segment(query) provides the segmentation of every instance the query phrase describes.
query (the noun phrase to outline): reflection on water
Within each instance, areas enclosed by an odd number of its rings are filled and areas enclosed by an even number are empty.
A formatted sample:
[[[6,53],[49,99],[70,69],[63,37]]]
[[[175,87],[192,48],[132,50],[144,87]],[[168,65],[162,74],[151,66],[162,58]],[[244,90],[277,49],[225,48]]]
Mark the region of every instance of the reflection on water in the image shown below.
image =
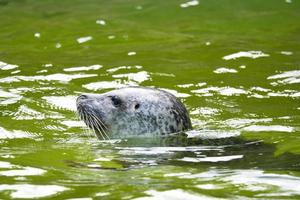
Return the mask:
[[[300,198],[299,161],[299,113],[300,83],[298,2],[288,1],[265,1],[261,2],[245,1],[241,3],[210,1],[153,2],[149,1],[113,3],[109,2],[79,1],[75,4],[67,1],[51,2],[29,1],[0,3],[0,24],[3,28],[0,35],[0,199],[30,199],[35,198],[80,199],[190,199]],[[189,110],[194,129],[167,137],[115,139],[99,141],[76,115],[76,97],[82,93],[100,93],[127,86],[148,86],[168,91],[182,100]]]

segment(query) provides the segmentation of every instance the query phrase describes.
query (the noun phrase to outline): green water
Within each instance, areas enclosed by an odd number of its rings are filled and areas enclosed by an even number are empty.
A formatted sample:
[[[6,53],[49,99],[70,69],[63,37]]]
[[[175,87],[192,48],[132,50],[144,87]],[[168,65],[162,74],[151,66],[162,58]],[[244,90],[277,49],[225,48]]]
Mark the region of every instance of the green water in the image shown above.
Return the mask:
[[[300,2],[296,0],[289,1],[279,0],[252,1],[222,0],[197,1],[160,1],[132,0],[128,1],[64,0],[0,0],[0,199],[33,198],[58,199],[83,198],[92,199],[188,199],[218,198],[239,199],[249,198],[278,199],[300,199],[300,51]],[[126,85],[152,86],[170,91],[178,96],[187,105],[195,130],[187,132],[189,139],[179,137],[146,139],[138,138],[124,140],[98,141],[78,120],[74,111],[76,95],[85,92],[103,92]]]

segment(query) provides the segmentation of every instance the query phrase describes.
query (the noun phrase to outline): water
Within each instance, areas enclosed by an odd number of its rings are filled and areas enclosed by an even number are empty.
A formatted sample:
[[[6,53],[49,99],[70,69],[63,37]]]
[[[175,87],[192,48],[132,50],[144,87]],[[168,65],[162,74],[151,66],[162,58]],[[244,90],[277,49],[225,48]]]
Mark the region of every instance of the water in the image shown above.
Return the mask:
[[[69,199],[73,198],[96,199],[156,199],[263,198],[300,199],[300,145],[299,141],[300,127],[300,63],[299,59],[300,53],[300,2],[287,0],[245,1],[144,1],[79,1],[40,1],[28,0],[16,1],[0,0],[0,155],[0,199],[21,198]],[[148,139],[136,138],[125,140],[98,141],[93,135],[85,133],[84,126],[75,115],[75,97],[82,92],[103,92],[125,85],[153,86],[172,92],[186,104],[192,119],[194,130],[187,132],[188,138],[181,136]]]

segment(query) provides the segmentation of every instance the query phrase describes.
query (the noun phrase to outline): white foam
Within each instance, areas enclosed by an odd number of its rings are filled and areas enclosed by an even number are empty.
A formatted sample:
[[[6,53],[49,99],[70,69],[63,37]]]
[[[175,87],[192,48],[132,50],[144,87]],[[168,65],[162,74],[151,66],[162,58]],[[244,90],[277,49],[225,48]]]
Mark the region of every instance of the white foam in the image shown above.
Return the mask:
[[[283,85],[288,84],[293,84],[300,83],[300,70],[291,70],[293,71],[288,71],[278,74],[270,76],[266,79],[272,80],[273,79],[282,79],[284,80],[279,80],[276,82],[272,82],[271,85],[276,85],[274,86],[281,84]]]
[[[231,69],[222,67],[220,68],[219,68],[215,70],[214,69],[214,73],[220,74],[223,73],[238,73],[238,71],[234,69]]]
[[[64,191],[68,190],[68,188],[62,186],[50,185],[38,185],[22,184],[10,185],[6,184],[2,184],[1,186],[0,184],[0,191],[12,191],[10,195],[11,195],[11,198],[19,198],[26,199],[39,198],[51,196]]]
[[[214,115],[220,112],[219,111],[219,110],[215,108],[206,107],[202,107],[200,108],[195,109],[191,112],[189,113],[192,115],[205,115],[203,116],[210,115],[208,116]]]
[[[140,71],[142,72],[133,73],[121,74],[113,75],[114,78],[126,78],[130,81],[134,81],[140,83],[150,79],[150,77],[149,73],[145,71]]]
[[[192,6],[196,6],[200,3],[199,2],[198,0],[191,0],[193,1],[189,1],[185,3],[180,4],[181,9],[182,8],[186,8]]]
[[[240,132],[238,131],[230,131],[212,130],[191,130],[186,132],[188,138],[194,138],[211,139],[216,139],[225,138],[236,137],[240,135]]]
[[[204,94],[214,95],[210,92],[218,92],[220,95],[229,96],[244,94],[248,94],[246,93],[248,92],[243,89],[230,87],[226,86],[228,87],[209,87],[196,90],[192,90],[191,92],[199,94],[200,94],[206,95]]]
[[[41,37],[41,34],[37,32],[34,34],[34,37],[39,38]]]
[[[77,41],[80,45],[80,43],[84,43],[93,39],[93,37],[91,36],[87,36],[85,37],[81,37],[77,39]]]
[[[82,121],[73,121],[69,120],[67,121],[63,121],[60,123],[71,128],[74,127],[86,127],[85,123]]]
[[[243,155],[234,155],[230,156],[226,156],[210,157],[205,157],[201,158],[195,157],[185,157],[181,159],[177,159],[180,161],[189,162],[196,162],[194,163],[203,162],[227,162],[229,161],[243,158]]]
[[[16,76],[8,77],[0,79],[0,82],[5,83],[9,83],[25,81],[58,81],[64,83],[66,83],[74,79],[84,78],[93,77],[97,76],[97,74],[64,74],[58,73],[56,74],[47,75],[43,76],[42,75],[34,76]]]
[[[87,89],[96,91],[97,90],[106,89],[117,88],[121,88],[127,86],[127,84],[122,84],[120,80],[117,80],[113,81],[105,81],[97,82],[86,84],[81,87],[83,87]]]
[[[53,105],[59,108],[63,109],[72,110],[70,111],[75,111],[77,110],[76,103],[76,97],[74,96],[44,96],[46,97],[42,97],[42,99],[46,100],[48,103]]]
[[[242,51],[240,52],[228,55],[223,57],[224,60],[230,60],[239,58],[244,57],[246,57],[254,59],[262,57],[268,57],[269,55],[264,53],[261,51],[248,51],[246,52]]]
[[[294,128],[293,127],[277,125],[268,125],[270,126],[262,125],[252,125],[248,126],[243,129],[244,131],[257,132],[264,132],[268,131],[277,132],[293,132],[294,130]]]
[[[0,128],[0,139],[8,139],[25,138],[30,138],[32,139],[36,137],[36,135],[31,134],[28,132],[26,132],[18,130],[7,131],[7,130],[1,127]]]
[[[9,70],[14,69],[20,67],[18,65],[14,65],[10,64],[0,61],[0,70]]]
[[[138,65],[134,66],[122,66],[116,67],[106,70],[107,72],[112,73],[113,73],[120,70],[125,69],[140,69],[143,67],[141,66]]]
[[[213,200],[218,199],[220,200],[222,198],[215,198],[207,196],[197,193],[198,194],[193,194],[188,192],[181,189],[174,189],[176,190],[161,191],[149,190],[145,192],[147,195],[151,195],[148,197],[143,197],[135,198],[134,200],[175,200],[208,200],[212,199]]]
[[[103,67],[100,65],[92,65],[90,66],[74,67],[70,68],[66,68],[63,70],[67,72],[80,71],[86,71],[93,70],[97,70]]]
[[[98,19],[97,21],[96,19],[96,24],[102,25],[102,26],[106,25],[106,22],[104,20],[100,19]]]
[[[6,171],[0,171],[0,175],[5,176],[10,176],[8,177],[13,176],[36,176],[44,174],[47,171],[42,169],[31,167],[25,167],[21,169],[8,170]]]
[[[136,55],[136,52],[135,52],[131,51],[133,52],[128,52],[128,54],[126,55],[131,56]]]

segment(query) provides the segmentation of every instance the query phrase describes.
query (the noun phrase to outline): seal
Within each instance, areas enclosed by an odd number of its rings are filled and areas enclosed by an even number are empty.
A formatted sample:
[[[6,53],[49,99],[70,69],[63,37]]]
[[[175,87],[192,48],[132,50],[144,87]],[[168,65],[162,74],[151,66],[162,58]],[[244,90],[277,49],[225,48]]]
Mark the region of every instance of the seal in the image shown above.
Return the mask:
[[[83,94],[78,97],[76,101],[77,109],[80,119],[84,121],[86,125],[94,131],[99,139],[120,138],[126,138],[136,136],[159,136],[191,129],[192,127],[188,112],[183,103],[172,94],[163,90],[145,87],[127,87],[114,90],[101,94]]]

